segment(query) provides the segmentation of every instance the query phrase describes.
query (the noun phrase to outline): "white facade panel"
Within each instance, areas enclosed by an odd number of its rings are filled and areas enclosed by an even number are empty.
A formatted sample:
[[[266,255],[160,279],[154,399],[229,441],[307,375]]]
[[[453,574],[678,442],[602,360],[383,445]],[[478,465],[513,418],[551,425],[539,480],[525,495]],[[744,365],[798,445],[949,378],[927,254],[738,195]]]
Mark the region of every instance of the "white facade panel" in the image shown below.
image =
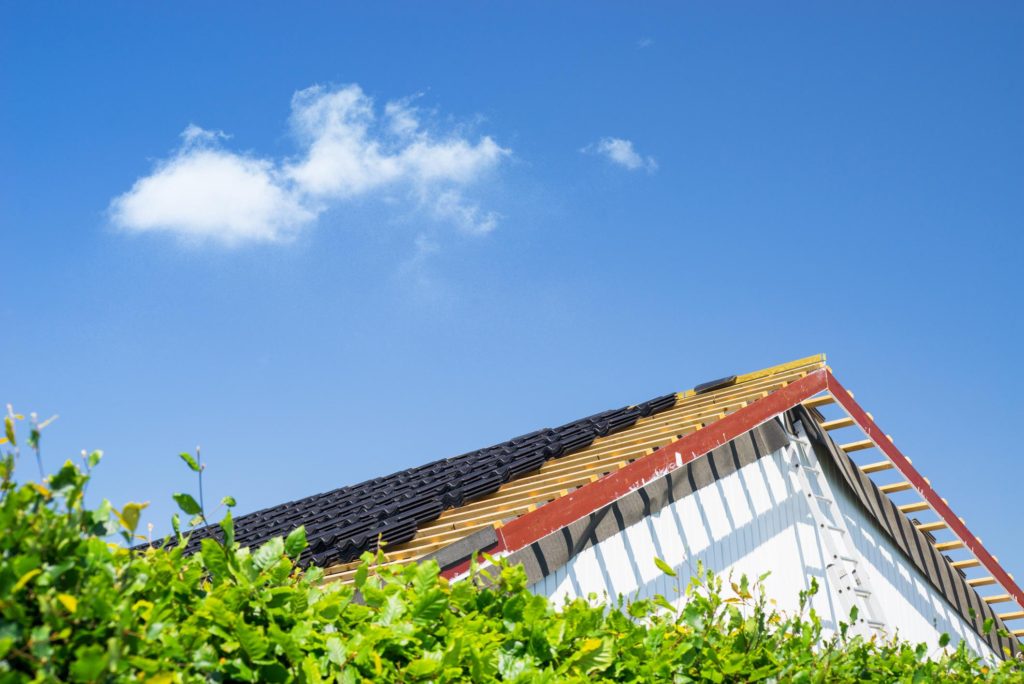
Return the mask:
[[[769,597],[777,600],[780,610],[796,611],[799,592],[810,588],[810,577],[816,578],[820,588],[812,603],[824,626],[831,631],[849,617],[835,598],[825,571],[824,547],[798,479],[792,474],[783,449],[755,461],[578,553],[569,562],[531,587],[559,603],[564,599],[594,595],[600,600],[647,598],[659,594],[678,606],[683,600],[681,593],[699,563],[723,576],[746,574],[751,581],[770,570],[763,584]],[[935,649],[943,631],[950,634],[953,647],[962,639],[977,653],[991,654],[990,648],[956,612],[874,522],[842,484],[830,482],[857,549],[868,564],[870,582],[880,605],[888,631],[914,642],[924,642]],[[655,567],[654,556],[663,559],[676,570],[679,579],[666,576]]]

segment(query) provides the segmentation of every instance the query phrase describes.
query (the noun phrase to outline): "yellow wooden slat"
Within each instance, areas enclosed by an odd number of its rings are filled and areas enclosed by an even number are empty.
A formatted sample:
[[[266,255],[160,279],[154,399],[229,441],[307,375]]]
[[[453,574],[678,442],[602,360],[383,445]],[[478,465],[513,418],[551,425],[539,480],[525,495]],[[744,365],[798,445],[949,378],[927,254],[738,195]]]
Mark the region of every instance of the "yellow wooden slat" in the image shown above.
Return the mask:
[[[983,599],[986,603],[990,604],[1006,602],[1009,602],[1013,600],[1009,594],[1000,594],[984,597]]]
[[[936,550],[941,551],[946,551],[959,549],[964,547],[964,543],[958,540],[954,540],[952,541],[935,543]]]
[[[802,402],[802,405],[808,408],[815,408],[830,404],[835,403],[835,397],[829,393],[821,396],[813,397]]]
[[[892,483],[879,486],[879,490],[883,493],[888,494],[899,492],[906,491],[912,488],[911,484],[906,481]]]
[[[853,418],[848,416],[840,418],[821,422],[820,425],[824,430],[829,431],[852,426],[855,424]]]
[[[1017,630],[1013,630],[1012,632],[1013,636],[1018,637],[1024,637],[1024,629],[1019,629]]]
[[[872,448],[875,446],[873,441],[869,439],[865,439],[841,445],[840,448],[847,453],[855,452]]]
[[[916,502],[902,505],[898,507],[901,512],[905,514],[910,513],[917,512],[930,509],[930,505],[924,501]]]
[[[933,521],[935,522],[924,523],[916,525],[917,529],[923,532],[930,532],[938,530],[947,528],[949,526],[943,521]]]
[[[995,578],[990,576],[986,577],[967,579],[967,584],[972,587],[986,586],[996,584]]]
[[[951,566],[956,569],[962,569],[966,568],[977,567],[981,565],[980,561],[974,557],[970,559],[960,560],[951,562]]]
[[[1006,621],[1011,620],[1024,619],[1024,610],[1018,610],[999,614],[998,616],[1001,620]]]
[[[861,471],[866,474],[870,474],[892,469],[896,466],[889,460],[887,460],[877,462],[868,464],[859,467]]]

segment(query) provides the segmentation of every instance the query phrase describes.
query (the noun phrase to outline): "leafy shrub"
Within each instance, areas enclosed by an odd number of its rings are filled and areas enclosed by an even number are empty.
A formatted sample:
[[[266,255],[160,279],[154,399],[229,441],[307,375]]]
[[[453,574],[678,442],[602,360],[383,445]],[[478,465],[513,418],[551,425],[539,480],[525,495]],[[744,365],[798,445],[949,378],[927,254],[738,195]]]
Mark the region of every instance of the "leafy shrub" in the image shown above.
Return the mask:
[[[327,681],[714,682],[767,681],[1023,681],[1022,663],[1009,661],[991,669],[963,648],[929,655],[925,647],[902,642],[878,643],[844,635],[823,639],[821,624],[812,611],[781,615],[745,580],[724,590],[722,580],[710,574],[690,580],[686,607],[677,612],[663,599],[621,603],[618,609],[578,599],[559,607],[527,591],[524,571],[496,562],[489,572],[478,569],[470,580],[451,583],[440,576],[435,563],[378,567],[384,556],[365,556],[353,585],[324,584],[319,569],[304,570],[294,562],[307,543],[302,528],[251,551],[234,543],[230,510],[221,523],[225,540],[204,539],[199,553],[185,556],[180,532],[176,544],[132,551],[110,538],[134,543],[142,505],[130,503],[118,510],[105,501],[93,510],[83,505],[83,495],[99,453],[88,456],[83,469],[69,463],[41,482],[17,483],[13,477],[17,456],[13,415],[7,418],[7,438],[14,447],[0,463],[0,682],[126,681],[158,683],[214,681],[315,682]],[[29,444],[38,449],[39,431],[35,427]],[[182,507],[196,514],[190,497]]]

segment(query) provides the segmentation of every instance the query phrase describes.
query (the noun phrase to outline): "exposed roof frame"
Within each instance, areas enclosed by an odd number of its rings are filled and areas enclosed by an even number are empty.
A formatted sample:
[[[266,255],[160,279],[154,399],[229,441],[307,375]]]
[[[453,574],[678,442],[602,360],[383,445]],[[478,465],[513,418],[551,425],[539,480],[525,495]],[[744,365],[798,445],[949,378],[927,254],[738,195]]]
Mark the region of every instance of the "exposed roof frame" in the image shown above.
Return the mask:
[[[934,490],[828,369],[824,367],[698,430],[621,469],[513,520],[496,530],[498,542],[487,550],[492,555],[503,555],[520,550],[638,488],[698,458],[779,414],[823,392],[828,392],[842,407],[865,434],[885,455],[943,521],[949,529],[1020,607],[1024,609],[1024,592]],[[455,577],[465,572],[469,565],[467,561],[444,570],[444,576]]]

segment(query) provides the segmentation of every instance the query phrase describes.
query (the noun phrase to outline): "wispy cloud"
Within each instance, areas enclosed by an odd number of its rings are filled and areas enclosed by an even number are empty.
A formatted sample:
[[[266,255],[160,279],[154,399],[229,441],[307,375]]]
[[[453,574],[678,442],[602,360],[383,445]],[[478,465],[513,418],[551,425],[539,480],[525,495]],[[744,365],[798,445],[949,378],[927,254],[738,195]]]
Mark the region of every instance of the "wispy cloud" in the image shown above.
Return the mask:
[[[637,41],[637,49],[645,49],[654,45],[654,40],[648,37],[644,37]]]
[[[425,209],[436,220],[451,223],[464,232],[478,234],[492,231],[500,217],[466,196],[472,185],[511,153],[486,135],[474,140],[458,129],[445,132],[430,131],[410,99],[386,103],[380,116],[373,101],[357,84],[334,89],[316,86],[297,92],[292,98],[290,126],[299,144],[299,154],[292,158],[272,159],[226,149],[227,134],[190,125],[182,134],[181,146],[167,159],[158,162],[152,172],[136,181],[130,190],[111,201],[110,214],[113,224],[130,232],[164,231],[192,241],[211,240],[227,244],[257,241],[281,241],[289,239],[328,209],[341,207],[354,199],[396,194]]]
[[[643,170],[650,172],[656,171],[658,167],[656,160],[650,156],[644,157],[635,150],[633,142],[627,139],[606,137],[581,149],[581,152],[597,154],[605,157],[611,162],[632,171]]]

